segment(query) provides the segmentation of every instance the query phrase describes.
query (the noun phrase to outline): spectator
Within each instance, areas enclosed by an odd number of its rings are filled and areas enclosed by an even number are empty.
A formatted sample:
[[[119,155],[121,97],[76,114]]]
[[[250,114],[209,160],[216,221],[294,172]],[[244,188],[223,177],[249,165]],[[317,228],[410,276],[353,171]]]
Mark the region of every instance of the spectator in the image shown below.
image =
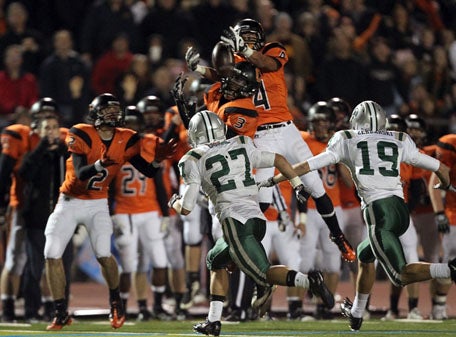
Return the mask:
[[[4,126],[10,122],[17,107],[22,106],[28,108],[38,99],[38,86],[36,78],[33,74],[23,71],[22,65],[23,63],[22,49],[20,45],[11,45],[7,47],[4,56],[3,61],[5,65],[5,70],[0,72],[0,92],[2,93],[0,96],[0,127]]]
[[[174,100],[171,95],[169,91],[173,84],[175,78],[173,73],[171,70],[172,67],[170,63],[169,65],[165,65],[160,67],[152,74],[153,88],[151,91],[151,94],[157,96],[162,101],[165,106],[174,106]]]
[[[367,96],[380,104],[384,109],[388,116],[397,112],[395,106],[401,103],[396,103],[396,94],[397,90],[395,84],[398,78],[398,70],[392,61],[391,50],[385,38],[378,37],[371,41],[370,55],[371,57],[366,71],[367,75]]]
[[[279,12],[275,18],[274,25],[274,29],[267,39],[269,41],[273,41],[280,42],[285,48],[289,56],[289,63],[285,66],[298,78],[302,81],[307,79],[310,76],[312,67],[312,59],[310,51],[306,41],[300,36],[292,32],[293,21],[290,15],[285,12]]]
[[[197,29],[197,41],[201,48],[200,53],[203,58],[209,59],[214,45],[218,42],[223,30],[234,25],[237,15],[237,11],[230,5],[224,3],[224,1],[218,0],[205,0],[200,2],[200,4],[191,9]]]
[[[118,97],[122,106],[134,105],[151,91],[152,87],[150,64],[146,55],[142,54],[135,54],[128,70],[123,74],[120,77],[116,83],[116,97]]]
[[[103,54],[95,63],[92,74],[92,88],[95,94],[99,94],[113,92],[115,91],[115,85],[116,81],[121,74],[129,69],[134,56],[130,50],[128,36],[123,33],[118,34],[112,42],[111,49]]]
[[[44,54],[42,50],[43,41],[40,32],[29,28],[28,25],[28,16],[29,14],[25,6],[19,2],[12,2],[7,9],[7,30],[4,35],[0,38],[0,55],[3,55],[5,50],[9,45],[16,44],[21,45],[23,56],[23,69],[36,75],[38,72],[39,66],[44,58]]]
[[[59,30],[54,35],[54,53],[46,58],[41,66],[39,80],[41,96],[46,96],[54,98],[59,106],[63,126],[69,127],[82,121],[85,110],[89,102],[90,86],[90,70],[83,61],[81,57],[73,48],[73,39],[70,31],[66,30]]]
[[[152,35],[161,37],[162,42],[163,54],[175,58],[179,57],[177,47],[183,38],[196,36],[193,32],[194,28],[193,20],[190,14],[180,9],[177,0],[157,0],[155,7],[151,8],[139,26],[140,31],[143,41],[149,41]],[[220,18],[213,13],[212,13],[203,19],[207,20],[213,17],[219,20]],[[215,29],[213,26],[211,29]]]
[[[104,0],[94,2],[83,22],[80,38],[80,51],[84,60],[89,64],[95,63],[100,56],[110,49],[111,44],[115,37],[122,33],[127,35],[133,51],[137,51],[140,44],[137,27],[134,22],[133,15],[128,7],[124,5],[124,0]]]
[[[336,29],[330,43],[330,56],[321,64],[321,68],[317,80],[317,87],[319,94],[319,99],[327,100],[333,97],[339,97],[345,100],[353,107],[365,97],[366,82],[365,75],[365,70],[360,61],[355,58],[352,48],[352,41],[341,31]]]

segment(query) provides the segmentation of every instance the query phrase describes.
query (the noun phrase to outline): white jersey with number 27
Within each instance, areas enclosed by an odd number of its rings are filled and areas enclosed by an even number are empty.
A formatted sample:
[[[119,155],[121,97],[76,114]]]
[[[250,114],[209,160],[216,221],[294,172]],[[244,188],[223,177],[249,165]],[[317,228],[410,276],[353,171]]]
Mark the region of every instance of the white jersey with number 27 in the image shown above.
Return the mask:
[[[414,142],[406,133],[400,132],[383,130],[375,132],[356,130],[343,130],[337,132],[330,140],[325,152],[308,160],[310,169],[314,170],[331,163],[341,162],[348,167],[364,205],[376,200],[395,195],[403,198],[403,191],[400,174],[400,163],[403,162],[434,171],[439,168],[439,161],[433,158],[420,153]]]
[[[253,169],[273,166],[275,157],[274,153],[260,150],[255,147],[250,137],[239,136],[223,141],[205,145],[199,145],[185,154],[179,162],[180,171],[185,184],[199,184],[215,206],[215,211],[220,221],[228,217],[233,218],[243,223],[250,219],[255,218],[265,219],[259,207],[258,200],[258,188],[254,178]]]

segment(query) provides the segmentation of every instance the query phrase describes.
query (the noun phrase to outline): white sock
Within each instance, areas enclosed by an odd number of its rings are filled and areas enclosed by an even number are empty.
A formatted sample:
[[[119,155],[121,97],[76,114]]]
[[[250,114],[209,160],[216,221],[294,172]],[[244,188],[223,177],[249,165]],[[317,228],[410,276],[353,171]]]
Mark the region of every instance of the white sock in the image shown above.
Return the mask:
[[[356,294],[355,298],[353,302],[353,306],[351,310],[351,314],[356,318],[360,318],[363,317],[363,314],[367,304],[367,302],[369,298],[369,294],[364,294],[356,292]]]
[[[430,274],[432,278],[449,278],[451,277],[451,273],[447,263],[431,263],[430,266]]]
[[[300,272],[297,272],[296,276],[295,277],[294,283],[296,287],[299,287],[307,289],[309,288],[309,281],[307,275]]]
[[[208,317],[207,317],[210,322],[220,321],[221,319],[223,308],[223,302],[221,301],[211,301],[210,304],[209,310]]]

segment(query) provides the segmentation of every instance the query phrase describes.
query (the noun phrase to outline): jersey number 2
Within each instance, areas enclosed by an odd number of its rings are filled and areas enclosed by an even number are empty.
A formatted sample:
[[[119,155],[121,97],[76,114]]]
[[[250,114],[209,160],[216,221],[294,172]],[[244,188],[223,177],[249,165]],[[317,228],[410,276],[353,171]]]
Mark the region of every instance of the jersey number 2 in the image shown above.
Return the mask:
[[[222,184],[220,181],[220,178],[229,174],[230,170],[229,163],[223,155],[219,154],[209,158],[206,160],[205,165],[207,170],[213,168],[214,164],[218,162],[221,164],[221,169],[212,173],[210,177],[211,182],[216,187],[218,194],[224,191],[236,189],[236,184],[233,179],[229,179],[226,183]],[[242,181],[244,186],[248,186],[255,185],[255,181],[252,177],[250,173],[251,167],[250,162],[245,149],[243,148],[239,148],[228,151],[229,156],[233,160],[237,160],[240,156],[244,157],[245,163],[245,179]]]

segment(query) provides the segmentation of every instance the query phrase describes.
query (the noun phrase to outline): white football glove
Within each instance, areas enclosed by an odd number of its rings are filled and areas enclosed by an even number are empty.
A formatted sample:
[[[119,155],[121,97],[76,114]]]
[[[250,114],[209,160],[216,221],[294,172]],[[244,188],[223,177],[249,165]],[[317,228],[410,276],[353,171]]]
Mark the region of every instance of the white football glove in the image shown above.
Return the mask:
[[[181,196],[176,193],[174,193],[170,199],[168,203],[168,207],[171,208],[173,208],[173,204],[178,200],[181,199]]]
[[[185,56],[185,60],[189,69],[192,71],[196,71],[200,61],[200,55],[198,51],[192,47],[189,47],[186,52]]]
[[[262,181],[258,183],[257,184],[258,189],[266,187],[272,187],[277,184],[273,181],[273,177],[271,177],[266,180]]]
[[[230,26],[228,30],[224,30],[220,40],[227,44],[232,48],[234,52],[238,52],[243,54],[244,56],[248,57],[252,55],[253,51],[245,42],[239,33],[234,28]]]

